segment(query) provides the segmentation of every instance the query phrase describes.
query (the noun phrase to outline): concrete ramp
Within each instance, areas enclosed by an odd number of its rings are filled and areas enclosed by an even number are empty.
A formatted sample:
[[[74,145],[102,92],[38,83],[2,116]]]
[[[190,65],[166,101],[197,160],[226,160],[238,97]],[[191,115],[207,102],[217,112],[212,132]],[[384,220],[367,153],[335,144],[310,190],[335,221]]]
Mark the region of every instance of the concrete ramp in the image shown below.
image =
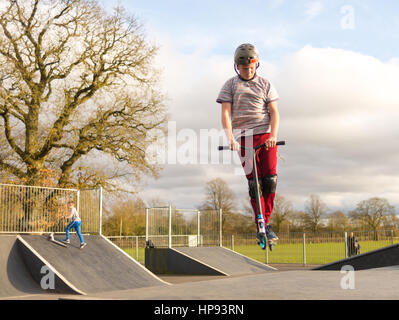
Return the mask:
[[[313,270],[341,270],[342,266],[348,265],[352,266],[356,270],[362,270],[378,268],[397,266],[399,265],[399,243],[391,246],[386,247],[348,258],[331,263],[316,268]]]
[[[37,282],[32,277],[29,271],[25,265],[19,251],[16,236],[8,236],[4,235],[0,237],[0,298],[13,297],[21,297],[34,294],[38,294],[43,292]]]
[[[197,275],[224,275],[228,276],[260,273],[275,270],[276,269],[223,247],[182,247],[180,248],[146,248],[146,267],[153,272],[159,274],[174,274]]]
[[[79,249],[79,242],[75,235],[71,235],[71,244],[65,248],[47,240],[47,236],[27,235],[22,235],[21,241],[26,249],[24,255],[24,260],[29,269],[37,271],[41,264],[43,263],[51,267],[55,272],[73,292],[83,294],[117,290],[121,290],[165,285],[168,284],[151,273],[107,239],[101,236],[85,235],[85,241],[87,245],[83,250]],[[66,289],[60,285],[55,289],[64,293]],[[40,262],[35,258],[39,257]]]

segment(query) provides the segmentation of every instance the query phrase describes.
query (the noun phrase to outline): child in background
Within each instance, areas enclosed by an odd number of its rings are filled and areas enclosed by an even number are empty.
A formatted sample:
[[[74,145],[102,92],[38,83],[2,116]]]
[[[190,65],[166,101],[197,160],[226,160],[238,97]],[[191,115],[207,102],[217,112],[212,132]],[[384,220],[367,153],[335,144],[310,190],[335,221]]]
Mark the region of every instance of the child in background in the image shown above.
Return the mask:
[[[69,237],[69,233],[72,228],[74,228],[79,238],[80,242],[80,249],[83,249],[86,245],[86,244],[81,233],[81,220],[78,213],[73,200],[69,200],[67,206],[69,211],[69,215],[67,216],[63,216],[64,219],[72,219],[72,220],[67,226],[65,229],[66,233],[66,239],[61,241],[69,244],[70,242]]]

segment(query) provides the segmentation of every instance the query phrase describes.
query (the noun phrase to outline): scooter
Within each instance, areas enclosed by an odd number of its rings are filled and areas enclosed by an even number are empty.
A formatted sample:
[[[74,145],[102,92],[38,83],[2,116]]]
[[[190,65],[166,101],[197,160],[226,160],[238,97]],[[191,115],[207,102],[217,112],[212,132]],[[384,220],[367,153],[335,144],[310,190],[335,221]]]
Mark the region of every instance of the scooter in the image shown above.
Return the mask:
[[[268,244],[269,250],[272,251],[275,244],[275,242],[271,240],[269,242],[266,236],[265,222],[262,214],[262,210],[260,192],[259,180],[257,171],[256,158],[256,154],[259,149],[266,146],[266,142],[254,147],[249,147],[241,146],[241,149],[247,150],[252,153],[252,158],[253,166],[252,171],[255,182],[256,203],[258,212],[258,229],[259,239],[258,239],[260,247],[264,250]],[[224,150],[230,150],[230,146],[219,146],[218,149],[219,151]],[[285,145],[285,141],[278,141],[275,145]]]

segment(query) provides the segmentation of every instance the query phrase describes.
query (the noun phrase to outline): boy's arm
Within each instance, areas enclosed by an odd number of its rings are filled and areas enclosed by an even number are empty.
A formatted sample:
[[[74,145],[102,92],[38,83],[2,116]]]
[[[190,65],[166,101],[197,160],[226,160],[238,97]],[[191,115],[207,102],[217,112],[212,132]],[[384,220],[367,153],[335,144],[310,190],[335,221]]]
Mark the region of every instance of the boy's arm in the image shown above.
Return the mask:
[[[237,150],[241,149],[239,144],[235,139],[233,133],[231,121],[231,103],[229,102],[222,102],[222,124],[225,131],[226,137],[228,138],[229,144],[231,150]]]
[[[270,116],[271,126],[271,130],[269,139],[266,142],[266,147],[268,148],[272,148],[276,146],[278,130],[279,128],[279,115],[277,101],[273,101],[268,104],[268,108]]]
[[[68,219],[72,218],[72,211],[69,211],[69,214],[62,216],[64,219]]]

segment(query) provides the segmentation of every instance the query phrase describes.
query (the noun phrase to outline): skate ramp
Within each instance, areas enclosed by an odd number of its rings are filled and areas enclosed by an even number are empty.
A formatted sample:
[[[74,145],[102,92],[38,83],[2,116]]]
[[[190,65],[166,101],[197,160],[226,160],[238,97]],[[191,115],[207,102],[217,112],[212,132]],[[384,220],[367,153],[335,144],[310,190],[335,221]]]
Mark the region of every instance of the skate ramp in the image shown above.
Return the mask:
[[[197,275],[222,275],[231,276],[260,273],[274,270],[276,269],[223,247],[182,247],[180,248],[146,248],[146,267],[153,272],[159,274],[174,274]]]
[[[75,292],[83,294],[117,290],[122,290],[155,286],[166,285],[167,283],[158,278],[130,257],[103,236],[85,235],[85,241],[88,245],[83,249],[79,249],[79,241],[73,234],[71,238],[71,244],[65,248],[47,240],[46,236],[26,235],[22,235],[21,238],[28,248],[54,269],[71,287]],[[38,268],[34,259],[26,259],[25,263],[32,269]]]
[[[316,268],[313,270],[341,270],[342,266],[348,265],[352,266],[356,270],[362,270],[380,268],[398,266],[399,264],[399,244],[397,244],[386,247],[348,258],[331,263]]]
[[[20,297],[35,294],[43,293],[43,292],[37,282],[33,279],[24,263],[19,251],[16,236],[10,236],[2,235],[0,238],[0,298],[13,297]]]
[[[275,270],[275,269],[262,263],[223,247],[183,247],[181,248],[175,248],[175,250],[187,256],[207,264],[227,275],[238,275],[260,273]]]

